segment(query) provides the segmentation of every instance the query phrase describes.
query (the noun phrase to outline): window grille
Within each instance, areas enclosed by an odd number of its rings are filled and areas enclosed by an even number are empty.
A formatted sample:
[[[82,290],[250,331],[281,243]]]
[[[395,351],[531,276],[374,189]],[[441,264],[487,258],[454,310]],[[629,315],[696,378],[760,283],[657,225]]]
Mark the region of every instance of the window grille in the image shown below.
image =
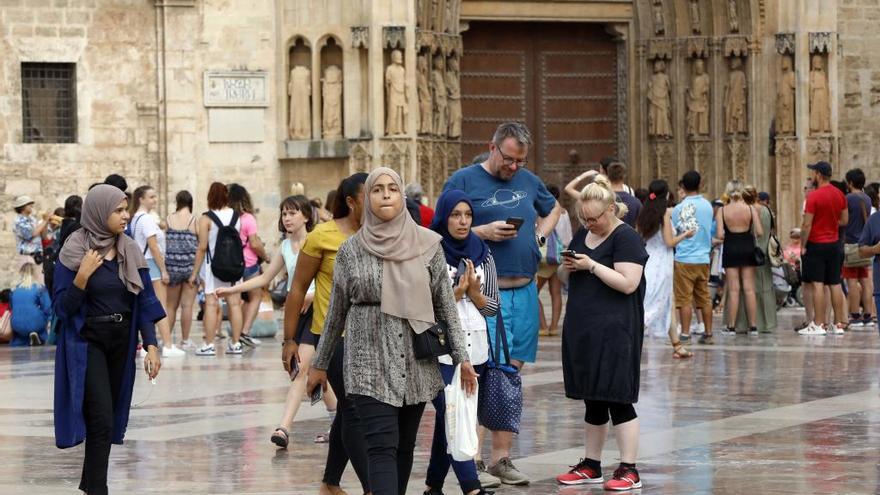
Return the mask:
[[[76,143],[76,66],[72,63],[22,63],[23,142],[28,143]]]

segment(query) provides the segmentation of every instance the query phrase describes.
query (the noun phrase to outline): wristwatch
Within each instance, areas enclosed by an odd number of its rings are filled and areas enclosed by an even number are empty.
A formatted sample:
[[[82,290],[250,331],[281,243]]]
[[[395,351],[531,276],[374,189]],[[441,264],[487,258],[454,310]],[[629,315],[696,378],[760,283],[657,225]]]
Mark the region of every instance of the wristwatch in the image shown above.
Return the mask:
[[[540,234],[536,234],[536,240],[538,244],[539,247],[543,247],[546,243],[546,238],[545,236]]]

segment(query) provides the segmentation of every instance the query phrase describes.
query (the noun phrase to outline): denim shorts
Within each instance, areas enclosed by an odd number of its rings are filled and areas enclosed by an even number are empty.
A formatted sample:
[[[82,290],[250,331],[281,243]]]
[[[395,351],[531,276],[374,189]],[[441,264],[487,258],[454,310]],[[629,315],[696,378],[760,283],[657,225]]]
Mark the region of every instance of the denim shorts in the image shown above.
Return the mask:
[[[260,274],[260,266],[261,265],[258,264],[245,268],[243,275],[243,280],[246,281]]]
[[[150,278],[151,281],[156,281],[161,280],[161,272],[157,264],[154,259],[151,258],[146,260],[148,265]]]

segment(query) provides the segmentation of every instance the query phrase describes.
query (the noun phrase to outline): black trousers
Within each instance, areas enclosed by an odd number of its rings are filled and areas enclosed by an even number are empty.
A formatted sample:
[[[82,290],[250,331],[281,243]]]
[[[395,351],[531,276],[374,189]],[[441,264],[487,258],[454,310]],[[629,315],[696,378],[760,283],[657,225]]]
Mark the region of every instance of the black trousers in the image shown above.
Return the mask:
[[[363,493],[370,493],[370,488],[367,449],[363,428],[356,409],[350,398],[346,396],[344,377],[344,339],[340,339],[337,345],[327,371],[328,381],[337,397],[337,413],[331,426],[327,460],[324,473],[323,482],[328,485],[339,486],[344,471],[349,459],[362,485]]]
[[[405,495],[413,463],[413,453],[420,422],[426,403],[396,407],[363,395],[348,396],[355,404],[363,426],[369,458],[369,466],[370,484],[373,495]]]
[[[88,342],[87,363],[85,382],[83,411],[86,428],[85,455],[79,489],[91,495],[104,495],[108,493],[107,474],[114,422],[115,407],[119,394],[129,342],[129,322],[85,327],[81,333]]]

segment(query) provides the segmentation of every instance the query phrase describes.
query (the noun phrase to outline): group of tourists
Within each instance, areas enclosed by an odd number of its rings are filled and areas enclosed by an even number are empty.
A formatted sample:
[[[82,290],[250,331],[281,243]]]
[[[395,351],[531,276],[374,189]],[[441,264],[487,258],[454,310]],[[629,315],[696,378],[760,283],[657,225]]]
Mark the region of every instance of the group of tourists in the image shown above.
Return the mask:
[[[512,122],[498,126],[487,153],[449,177],[433,211],[421,202],[421,187],[404,184],[396,171],[384,167],[346,177],[324,204],[297,193],[282,200],[278,210],[279,250],[272,255],[259,235],[252,198],[241,184],[210,184],[205,214],[196,215],[190,192],[177,192],[174,212],[160,219],[156,189],[144,184],[129,193],[126,181],[117,174],[90,188],[85,197],[71,196],[56,215],[35,216],[30,197],[15,201],[21,280],[10,296],[14,346],[45,343],[47,325],[57,337],[55,387],[56,443],[61,449],[87,443],[80,489],[89,494],[106,493],[110,446],[124,439],[139,348],[148,378],[155,379],[165,358],[216,355],[215,341],[225,318],[231,327],[224,353],[233,356],[262,343],[251,335],[264,292],[280,274],[284,311],[281,360],[291,382],[280,420],[269,439],[281,449],[290,446],[292,424],[305,397],[325,405],[331,426],[314,437],[328,447],[320,494],[341,494],[341,479],[349,460],[365,494],[405,494],[411,474],[418,428],[428,401],[435,409],[434,434],[424,494],[440,495],[450,468],[466,495],[484,494],[502,485],[527,485],[532,480],[511,461],[511,450],[523,416],[522,370],[537,360],[539,335],[555,336],[562,320],[562,362],[565,396],[584,403],[584,454],[556,479],[562,485],[603,484],[606,490],[625,491],[643,486],[636,466],[640,423],[634,405],[638,400],[643,336],[669,337],[675,359],[694,355],[685,346],[697,332],[701,344],[713,344],[713,309],[723,307],[726,334],[775,332],[778,301],[774,281],[781,264],[802,279],[801,291],[808,318],[800,334],[842,333],[857,325],[873,325],[875,310],[870,260],[880,253],[880,220],[861,171],[852,169],[838,188],[827,163],[812,164],[803,224],[785,247],[779,243],[768,195],[736,180],[729,182],[721,199],[712,204],[700,194],[702,177],[695,170],[683,174],[676,193],[664,179],[635,190],[626,185],[626,164],[610,159],[574,178],[562,191],[574,203],[575,233],[557,187],[547,186],[527,168],[531,136],[526,125]],[[474,398],[478,410],[471,421],[446,432],[449,389]],[[607,475],[600,464],[611,420],[620,454],[619,465]],[[463,431],[477,435],[473,454],[453,455],[449,440]],[[198,294],[203,294],[204,342],[192,343],[192,320]],[[537,294],[548,285],[553,308],[548,320]],[[180,340],[171,335],[180,311]],[[491,438],[485,459],[480,448],[486,435]],[[562,290],[569,294],[562,319]]]

